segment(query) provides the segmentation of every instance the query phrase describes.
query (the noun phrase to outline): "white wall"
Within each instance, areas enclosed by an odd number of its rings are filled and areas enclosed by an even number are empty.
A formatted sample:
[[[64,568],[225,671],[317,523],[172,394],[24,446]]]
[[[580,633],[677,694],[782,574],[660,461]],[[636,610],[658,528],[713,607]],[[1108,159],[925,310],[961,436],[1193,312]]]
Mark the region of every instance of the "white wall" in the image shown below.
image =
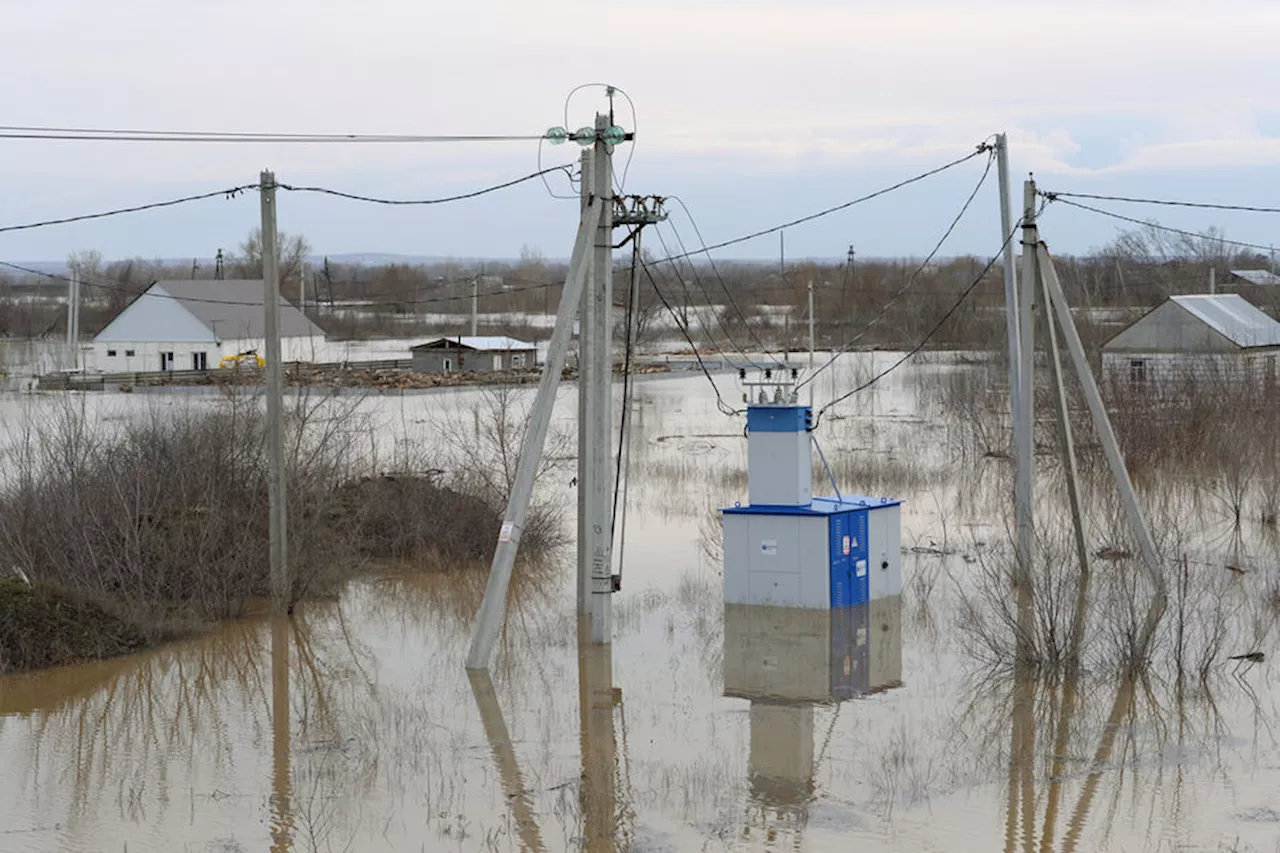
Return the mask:
[[[161,370],[160,352],[174,352],[172,369],[177,370],[192,370],[191,353],[205,351],[209,367],[216,367],[221,354],[217,343],[210,341],[199,342],[185,341],[104,342],[95,340],[86,358],[86,370],[112,373],[121,372],[152,372]]]
[[[209,369],[216,369],[221,358],[254,349],[265,358],[265,341],[261,339],[235,339],[220,342],[208,341],[123,341],[111,342],[95,341],[86,353],[85,370],[112,373],[137,372],[152,372],[161,370],[160,352],[174,353],[173,369],[179,371],[193,370],[192,353],[205,352]],[[324,340],[316,336],[300,336],[281,339],[283,361],[310,361],[325,354]]]

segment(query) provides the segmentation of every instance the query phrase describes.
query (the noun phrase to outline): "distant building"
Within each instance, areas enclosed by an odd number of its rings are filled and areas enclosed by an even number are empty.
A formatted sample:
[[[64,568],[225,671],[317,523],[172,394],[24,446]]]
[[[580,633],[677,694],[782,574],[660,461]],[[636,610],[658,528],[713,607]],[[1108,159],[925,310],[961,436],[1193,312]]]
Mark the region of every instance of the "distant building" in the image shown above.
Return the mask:
[[[253,351],[265,358],[265,319],[264,286],[262,280],[175,280],[155,282],[121,311],[93,340],[88,366],[106,372],[189,370],[217,369],[222,359]],[[282,297],[280,304],[281,351],[283,361],[313,361],[324,340],[324,332]]]
[[[1280,276],[1268,270],[1251,270],[1230,270],[1229,273],[1231,281],[1244,283],[1257,286],[1275,286],[1280,287]]]
[[[422,372],[497,371],[532,367],[537,364],[536,345],[505,336],[458,336],[436,339],[414,346],[410,349],[414,371]]]
[[[1211,381],[1275,381],[1280,368],[1280,324],[1237,294],[1173,296],[1146,314],[1102,346],[1103,374],[1111,381],[1137,388],[1158,384],[1167,387],[1191,379]]]

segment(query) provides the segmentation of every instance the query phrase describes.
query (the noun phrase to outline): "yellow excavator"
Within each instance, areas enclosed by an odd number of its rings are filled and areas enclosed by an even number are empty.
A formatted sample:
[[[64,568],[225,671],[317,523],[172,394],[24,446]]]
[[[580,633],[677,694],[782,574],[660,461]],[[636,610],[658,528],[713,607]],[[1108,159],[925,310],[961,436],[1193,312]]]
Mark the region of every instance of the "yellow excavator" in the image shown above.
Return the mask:
[[[227,368],[254,367],[261,368],[265,366],[265,359],[259,355],[254,349],[248,351],[223,357],[219,363],[219,368]]]

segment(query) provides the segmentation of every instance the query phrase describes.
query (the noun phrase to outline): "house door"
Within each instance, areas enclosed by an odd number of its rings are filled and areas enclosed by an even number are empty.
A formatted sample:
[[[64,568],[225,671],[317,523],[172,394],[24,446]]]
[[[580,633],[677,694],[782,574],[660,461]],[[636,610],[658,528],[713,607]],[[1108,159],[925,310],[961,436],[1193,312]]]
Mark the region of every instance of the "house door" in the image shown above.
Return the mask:
[[[160,352],[160,371],[165,372],[173,370],[174,358],[174,353],[170,351],[171,352]]]

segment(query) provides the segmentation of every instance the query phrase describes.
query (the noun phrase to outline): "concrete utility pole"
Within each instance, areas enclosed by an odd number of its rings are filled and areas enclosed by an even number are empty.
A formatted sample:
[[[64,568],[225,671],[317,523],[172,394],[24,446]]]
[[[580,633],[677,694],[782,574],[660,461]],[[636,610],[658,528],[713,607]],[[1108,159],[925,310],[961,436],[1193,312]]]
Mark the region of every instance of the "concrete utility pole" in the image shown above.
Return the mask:
[[[1016,410],[1013,418],[1016,463],[1015,498],[1017,533],[1017,562],[1015,584],[1030,591],[1032,580],[1033,544],[1034,528],[1032,514],[1032,501],[1034,477],[1033,413],[1034,409],[1034,327],[1032,309],[1035,299],[1035,287],[1037,279],[1037,249],[1039,238],[1036,222],[1036,189],[1034,180],[1027,180],[1024,186],[1024,208],[1022,230],[1023,263],[1021,287],[1018,297],[1018,331],[1019,337]]]
[[[1121,451],[1059,280],[1047,248],[1040,246],[1038,250],[1038,265],[1050,303],[1044,307],[1055,312],[1094,424],[1095,429],[1117,486],[1132,534],[1138,545],[1154,586],[1161,596],[1165,593],[1166,581],[1160,569],[1158,551],[1139,503]]]
[[[79,316],[80,294],[80,276],[78,264],[72,264],[69,272],[68,283],[67,330],[67,347],[71,369],[79,369]]]
[[[636,209],[627,209],[624,199],[615,218],[611,163],[612,145],[634,138],[613,124],[609,116],[597,115],[595,128],[586,128],[569,138],[590,147],[582,156],[582,214],[556,320],[529,425],[522,444],[516,474],[466,664],[468,669],[487,669],[503,624],[508,586],[556,396],[577,317],[579,327],[578,628],[595,646],[611,644],[611,596],[617,589],[611,565],[613,468],[611,422],[612,230],[615,224],[644,226],[666,218],[661,199],[633,197]]]
[[[1211,266],[1209,270],[1209,294],[1212,295],[1216,294],[1216,267]]]
[[[538,468],[540,464],[551,417],[586,279],[588,257],[595,239],[603,205],[600,199],[592,198],[583,210],[557,317],[540,380],[536,400],[522,444],[514,482],[493,558],[484,596],[466,663],[468,669],[489,669],[493,648],[503,626],[508,588]]]
[[[595,123],[596,139],[588,160],[584,155],[581,190],[584,207],[593,197],[600,200],[601,210],[592,248],[588,277],[579,312],[581,319],[579,393],[578,526],[578,613],[591,618],[591,638],[594,643],[611,643],[612,552],[611,499],[613,480],[612,451],[612,234],[613,226],[612,145],[605,141],[602,134],[612,126],[608,115],[597,114]]]
[[[261,233],[264,289],[267,416],[267,436],[270,553],[270,566],[273,607],[277,613],[287,611],[290,603],[290,579],[288,570],[286,488],[284,457],[283,399],[279,308],[280,294],[276,197],[276,184],[272,171],[263,171],[260,178],[261,212]]]
[[[472,337],[478,336],[478,289],[479,275],[473,276],[471,299],[471,318],[470,333]]]
[[[816,343],[814,307],[814,295],[813,282],[809,281],[807,285],[808,297],[809,353],[809,362],[808,366],[810,378],[813,376],[815,364],[815,347]],[[809,390],[809,404],[812,408],[814,401],[814,382],[808,382]]]

